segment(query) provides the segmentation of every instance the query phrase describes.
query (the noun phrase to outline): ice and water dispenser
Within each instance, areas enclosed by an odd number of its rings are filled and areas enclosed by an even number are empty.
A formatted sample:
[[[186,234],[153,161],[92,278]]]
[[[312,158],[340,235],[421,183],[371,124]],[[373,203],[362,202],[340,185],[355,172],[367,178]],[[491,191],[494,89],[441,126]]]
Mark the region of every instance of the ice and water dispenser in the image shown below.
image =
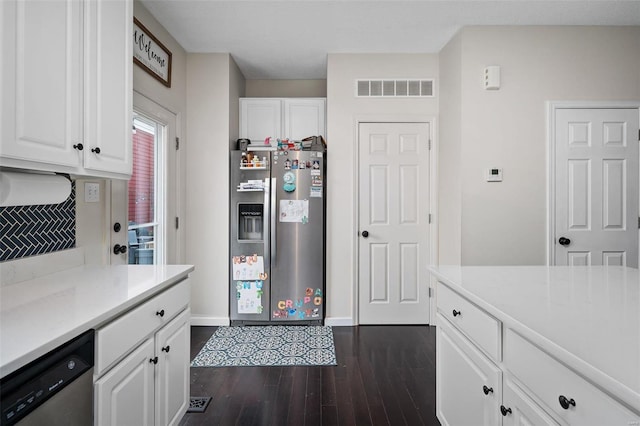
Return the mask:
[[[264,210],[264,204],[248,203],[240,203],[238,206],[238,217],[239,221],[238,226],[238,240],[243,241],[262,241],[264,238],[263,230]]]

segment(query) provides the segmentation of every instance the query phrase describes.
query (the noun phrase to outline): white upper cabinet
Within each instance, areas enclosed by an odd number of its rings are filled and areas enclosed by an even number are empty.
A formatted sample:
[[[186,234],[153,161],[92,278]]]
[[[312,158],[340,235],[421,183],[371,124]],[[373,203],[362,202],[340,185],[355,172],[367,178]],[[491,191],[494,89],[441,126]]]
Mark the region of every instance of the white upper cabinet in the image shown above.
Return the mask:
[[[284,137],[296,140],[300,140],[310,136],[325,136],[325,99],[294,99],[284,99]]]
[[[325,121],[326,100],[322,98],[240,98],[240,138],[248,138],[254,143],[263,143],[268,136],[273,139],[284,138],[300,140],[309,136],[326,136]]]
[[[132,0],[102,1],[53,0],[35,2],[20,0],[7,0],[0,3],[2,62],[0,74],[0,86],[2,119],[0,161],[2,166],[120,178],[128,178],[131,172],[132,23],[133,17]]]
[[[275,139],[282,138],[282,101],[279,99],[257,99],[245,98],[240,100],[240,138],[245,138],[249,139],[253,142],[263,142],[265,138],[270,137]]]

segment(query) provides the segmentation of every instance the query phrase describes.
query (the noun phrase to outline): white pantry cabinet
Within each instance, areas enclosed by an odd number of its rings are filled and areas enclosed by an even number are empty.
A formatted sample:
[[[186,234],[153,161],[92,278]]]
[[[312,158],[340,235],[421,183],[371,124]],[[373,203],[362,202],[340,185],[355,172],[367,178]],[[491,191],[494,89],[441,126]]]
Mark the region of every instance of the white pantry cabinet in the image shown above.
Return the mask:
[[[94,418],[96,425],[155,425],[162,426],[178,424],[188,408],[189,394],[190,337],[189,280],[186,279],[96,331],[95,396]]]
[[[240,98],[240,138],[250,139],[253,143],[262,144],[267,137],[272,137],[272,144],[277,139],[288,138],[294,140],[300,140],[309,136],[325,136],[326,131],[325,124],[326,98]]]
[[[0,165],[4,166],[103,177],[127,178],[131,175],[132,157],[131,137],[132,85],[132,34],[133,0],[58,0],[44,1],[8,0],[0,3],[2,62],[0,74],[0,85],[2,121],[2,145],[0,151]]]

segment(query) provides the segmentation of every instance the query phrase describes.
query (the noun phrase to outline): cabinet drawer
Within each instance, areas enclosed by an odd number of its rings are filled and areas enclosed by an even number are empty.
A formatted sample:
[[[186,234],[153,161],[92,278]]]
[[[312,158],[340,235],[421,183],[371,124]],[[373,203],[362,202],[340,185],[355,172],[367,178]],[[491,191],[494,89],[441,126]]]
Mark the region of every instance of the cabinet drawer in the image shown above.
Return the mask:
[[[506,366],[522,383],[526,387],[559,418],[572,425],[622,425],[626,426],[640,421],[640,416],[633,413],[618,403],[609,396],[539,348],[509,329],[506,334],[504,355]],[[562,407],[560,400],[561,396],[569,400],[573,400],[576,405],[570,404],[566,409]]]
[[[437,293],[437,301],[438,311],[457,327],[488,354],[494,361],[501,361],[501,323],[490,315],[455,292],[442,283],[438,282]]]
[[[507,409],[511,410],[508,415],[504,416],[503,422],[503,426],[520,425],[558,426],[558,423],[553,419],[541,408],[526,395],[526,393],[510,380],[506,376],[503,385],[503,406]]]
[[[124,356],[140,342],[149,335],[169,321],[185,308],[190,303],[190,284],[188,278],[177,284],[123,315],[96,332],[96,347],[95,374],[99,376],[118,360]]]

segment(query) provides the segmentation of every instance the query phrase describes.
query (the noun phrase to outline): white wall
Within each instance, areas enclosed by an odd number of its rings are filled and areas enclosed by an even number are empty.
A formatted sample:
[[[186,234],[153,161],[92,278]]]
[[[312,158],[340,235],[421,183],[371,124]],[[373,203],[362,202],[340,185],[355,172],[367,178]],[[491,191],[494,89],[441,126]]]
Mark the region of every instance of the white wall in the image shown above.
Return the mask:
[[[327,91],[327,81],[322,79],[306,80],[246,80],[246,97],[326,97]]]
[[[462,198],[459,208],[450,201],[451,215],[461,215],[461,263],[467,265],[544,264],[546,260],[546,113],[545,102],[552,100],[639,100],[640,93],[640,27],[467,27],[443,51],[443,58],[455,56],[460,50],[461,90],[459,105],[445,106],[441,114],[460,111],[460,157],[455,153],[440,158],[440,170],[447,170],[459,177],[461,187],[457,186],[457,177],[441,180],[440,194],[460,191]],[[500,65],[502,74],[502,88],[497,91],[484,91],[483,86],[483,68],[488,65]],[[503,167],[505,180],[501,183],[486,183],[483,172],[490,167]],[[456,60],[442,62],[441,74],[458,73]],[[441,146],[456,146],[457,134],[444,132],[441,139]],[[455,226],[440,229],[440,239],[457,238]],[[446,260],[455,260],[455,251],[446,246]],[[450,88],[446,94],[456,96],[456,88]]]
[[[243,79],[228,53],[213,54],[189,54],[187,58],[187,100],[189,143],[187,154],[187,183],[188,191],[186,200],[187,228],[187,263],[195,265],[195,270],[192,274],[192,325],[219,325],[228,324],[229,318],[228,280],[229,260],[228,248],[229,230],[229,147],[231,143],[230,125],[232,118],[230,103],[231,99],[242,95]]]
[[[327,144],[328,148],[327,201],[327,319],[330,324],[353,324],[356,320],[354,310],[355,282],[357,261],[356,256],[357,231],[356,210],[357,203],[355,171],[357,154],[356,120],[360,118],[405,115],[436,116],[438,111],[437,98],[410,99],[406,98],[369,99],[355,97],[355,80],[361,78],[434,78],[436,82],[436,95],[439,72],[437,55],[419,54],[329,54],[328,59],[327,82]]]

